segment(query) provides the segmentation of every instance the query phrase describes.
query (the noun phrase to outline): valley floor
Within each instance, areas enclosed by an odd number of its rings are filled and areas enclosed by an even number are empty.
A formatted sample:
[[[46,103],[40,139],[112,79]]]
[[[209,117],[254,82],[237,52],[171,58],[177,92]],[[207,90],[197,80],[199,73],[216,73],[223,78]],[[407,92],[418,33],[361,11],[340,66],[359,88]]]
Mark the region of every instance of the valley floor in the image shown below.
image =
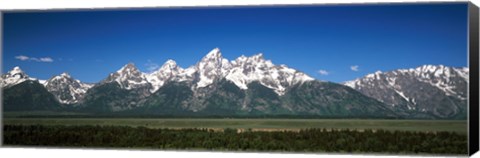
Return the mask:
[[[352,130],[362,131],[366,129],[378,130],[379,129],[391,131],[409,131],[428,132],[432,133],[444,131],[449,132],[454,132],[463,135],[467,135],[467,120],[390,120],[368,119],[225,119],[206,119],[194,118],[190,119],[186,118],[153,118],[149,119],[141,118],[5,118],[2,122],[6,125],[86,125],[143,127],[155,129],[162,128],[176,129],[193,128],[199,128],[212,129],[217,131],[226,128],[234,128],[243,131],[249,130],[254,131],[298,131],[302,129],[306,129],[313,128],[331,130],[347,129]]]

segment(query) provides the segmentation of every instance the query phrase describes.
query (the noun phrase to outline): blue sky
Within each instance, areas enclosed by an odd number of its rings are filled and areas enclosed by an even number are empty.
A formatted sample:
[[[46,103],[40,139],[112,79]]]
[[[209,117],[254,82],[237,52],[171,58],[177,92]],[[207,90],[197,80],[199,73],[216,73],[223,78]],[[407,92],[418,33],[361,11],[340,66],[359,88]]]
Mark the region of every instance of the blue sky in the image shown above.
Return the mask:
[[[426,64],[439,64],[458,67],[467,65],[467,3],[440,3],[442,4],[358,5],[290,6],[237,7],[221,8],[171,8],[81,11],[52,11],[8,12],[3,14],[3,74],[18,65],[31,76],[45,80],[66,71],[74,77],[86,82],[97,82],[107,77],[109,73],[116,71],[129,62],[133,62],[142,71],[147,72],[152,65],[161,65],[168,59],[172,59],[185,68],[196,63],[213,48],[219,47],[224,57],[232,61],[241,55],[251,56],[260,52],[275,64],[285,64],[318,79],[339,82],[351,80],[379,70],[386,71],[402,68],[411,68]]]

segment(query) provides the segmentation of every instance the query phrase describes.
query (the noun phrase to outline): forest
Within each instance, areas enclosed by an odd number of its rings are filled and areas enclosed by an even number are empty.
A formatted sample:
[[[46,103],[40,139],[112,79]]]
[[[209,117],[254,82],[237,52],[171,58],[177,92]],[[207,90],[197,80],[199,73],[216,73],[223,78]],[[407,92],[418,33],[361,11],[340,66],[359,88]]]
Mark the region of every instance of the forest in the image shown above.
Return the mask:
[[[453,132],[426,132],[375,130],[365,130],[361,131],[348,129],[336,130],[315,128],[305,129],[298,131],[255,131],[251,129],[242,130],[231,128],[226,128],[221,131],[204,128],[178,129],[172,129],[162,128],[158,129],[142,127],[116,126],[81,125],[72,126],[64,125],[4,125],[4,146],[32,146],[55,147],[96,148],[147,149],[174,150],[198,150],[221,151],[249,151],[272,152],[305,152],[326,153],[330,152],[341,153],[374,153],[397,154],[421,154],[466,155],[468,142],[467,135],[460,134]]]

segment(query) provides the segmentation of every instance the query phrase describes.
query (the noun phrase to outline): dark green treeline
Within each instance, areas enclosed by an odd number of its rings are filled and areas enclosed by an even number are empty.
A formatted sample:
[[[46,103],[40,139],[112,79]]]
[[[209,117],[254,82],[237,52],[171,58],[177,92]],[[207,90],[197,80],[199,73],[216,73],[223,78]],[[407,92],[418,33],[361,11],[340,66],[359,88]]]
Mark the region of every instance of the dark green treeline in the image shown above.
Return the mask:
[[[238,134],[236,129],[226,129],[222,132],[205,129],[153,129],[141,127],[105,126],[53,126],[33,125],[29,126],[23,125],[4,125],[4,145],[25,146],[66,147],[111,148],[162,149],[234,151],[276,151],[299,152],[332,152],[355,153],[367,153],[371,152],[378,153],[413,154],[467,154],[467,136],[451,132],[440,132],[434,133],[399,131],[392,132],[381,130],[374,131],[370,130],[361,131],[343,130],[328,131],[324,129],[305,129],[298,132],[292,131],[280,131],[264,132],[247,130]]]

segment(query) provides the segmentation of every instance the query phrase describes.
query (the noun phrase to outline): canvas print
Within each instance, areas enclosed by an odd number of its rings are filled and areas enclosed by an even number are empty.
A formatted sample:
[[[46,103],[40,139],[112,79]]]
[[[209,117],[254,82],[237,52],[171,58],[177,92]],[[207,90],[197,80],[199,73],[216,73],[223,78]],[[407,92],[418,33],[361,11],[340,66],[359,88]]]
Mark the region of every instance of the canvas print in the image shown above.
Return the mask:
[[[468,155],[468,131],[467,127],[469,70],[468,63],[468,3],[452,3],[316,5],[212,7],[178,7],[168,8],[6,11],[2,13],[3,42],[1,87],[2,93],[3,145],[14,147],[87,148],[142,150],[216,151],[375,154],[438,155]]]

